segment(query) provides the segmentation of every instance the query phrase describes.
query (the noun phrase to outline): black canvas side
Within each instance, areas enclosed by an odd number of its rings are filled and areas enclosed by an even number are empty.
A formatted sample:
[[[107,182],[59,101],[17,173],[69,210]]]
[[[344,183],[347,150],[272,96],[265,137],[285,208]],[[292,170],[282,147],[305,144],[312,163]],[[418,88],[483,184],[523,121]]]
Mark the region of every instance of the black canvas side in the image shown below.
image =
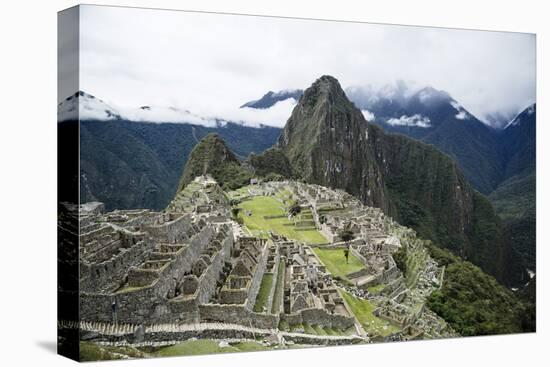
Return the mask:
[[[57,294],[58,310],[57,320],[58,326],[58,354],[77,361],[79,360],[79,268],[78,264],[79,248],[79,217],[78,213],[79,201],[79,128],[78,110],[76,110],[74,119],[66,121],[58,121],[58,135],[57,156],[58,169],[57,173],[58,185],[58,257],[57,274],[58,290]],[[58,12],[58,101],[78,91],[79,41],[79,7],[75,7]]]

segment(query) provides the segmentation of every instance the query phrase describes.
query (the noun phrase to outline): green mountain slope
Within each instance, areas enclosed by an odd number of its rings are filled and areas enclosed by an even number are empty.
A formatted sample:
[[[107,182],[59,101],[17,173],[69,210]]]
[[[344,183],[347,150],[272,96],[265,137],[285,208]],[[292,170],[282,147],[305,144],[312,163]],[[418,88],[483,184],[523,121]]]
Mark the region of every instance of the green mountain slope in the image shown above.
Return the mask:
[[[522,300],[512,292],[501,285],[492,277],[486,274],[476,266],[453,255],[446,250],[430,245],[430,254],[439,264],[445,266],[445,278],[441,288],[433,293],[428,300],[428,307],[450,323],[452,327],[462,335],[466,336],[475,335],[488,335],[527,332],[534,332],[536,327],[535,319],[536,315],[534,303]]]
[[[168,166],[159,158],[158,154],[132,131],[122,128],[115,123],[103,122],[93,124],[80,123],[80,187],[81,203],[95,200],[104,202],[109,210],[116,208],[130,208],[138,206],[149,208],[158,208],[158,203],[169,202],[174,191],[170,186],[170,179],[173,175]]]
[[[256,176],[266,176],[270,174],[275,174],[284,177],[290,177],[294,176],[290,162],[282,150],[276,147],[272,147],[259,154],[251,154],[248,159],[249,163],[254,167]]]
[[[488,127],[473,117],[463,120],[455,119],[454,114],[441,122],[435,131],[422,138],[422,141],[433,145],[457,161],[461,170],[473,186],[479,191],[485,194],[490,193],[498,184],[502,179],[502,167],[501,156],[498,148],[499,144],[494,130]]]
[[[252,175],[252,171],[244,166],[234,154],[230,150],[218,134],[210,133],[199,142],[193,149],[187,161],[181,178],[179,182],[177,191],[180,191],[196,177],[202,175],[209,174],[225,189],[231,190],[242,186],[248,184]]]
[[[453,160],[433,147],[401,135],[387,134],[379,127],[366,122],[361,112],[348,100],[336,79],[329,76],[323,76],[305,91],[279,138],[278,144],[288,157],[294,168],[309,182],[343,189],[355,195],[368,205],[379,207],[403,224],[412,226],[422,235],[451,250],[476,264],[502,281],[506,281],[508,276],[504,261],[507,250],[502,247],[500,222],[487,199],[472,188]]]
[[[505,238],[511,249],[511,264],[522,269],[521,285],[526,284],[530,279],[524,269],[528,269],[533,273],[536,269],[536,105],[533,104],[516,116],[502,132],[500,137],[503,142],[504,158],[506,162],[505,171],[506,180],[499,185],[496,190],[491,193],[489,198],[493,204],[498,215],[503,218]]]
[[[500,134],[500,139],[502,143],[503,155],[505,162],[505,179],[518,175],[525,176],[536,170],[536,104],[533,104],[518,114]]]
[[[260,153],[274,144],[280,132],[278,128],[268,127],[254,128],[232,123],[213,127],[207,127],[198,125],[167,123],[147,123],[119,120],[113,121],[80,121],[81,151],[81,202],[97,200],[106,203],[106,210],[140,208],[163,209],[174,196],[184,167],[191,151],[200,139],[213,132],[219,134],[236,155],[245,158],[252,152]],[[63,122],[60,127],[67,125]]]
[[[524,174],[513,176],[505,181],[493,192],[488,196],[493,204],[497,212],[503,219],[508,220],[521,217],[529,213],[535,211],[536,201],[536,178],[535,171],[533,170]]]

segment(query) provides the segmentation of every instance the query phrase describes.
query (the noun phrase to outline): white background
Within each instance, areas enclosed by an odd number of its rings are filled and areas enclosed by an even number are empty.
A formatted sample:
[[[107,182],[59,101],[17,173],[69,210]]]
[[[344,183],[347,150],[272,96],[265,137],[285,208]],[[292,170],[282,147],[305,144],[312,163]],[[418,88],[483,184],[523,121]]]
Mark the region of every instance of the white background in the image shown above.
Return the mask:
[[[56,325],[56,30],[57,11],[78,3],[74,1],[50,0],[46,1],[3,1],[0,16],[0,150],[1,167],[0,186],[0,318],[0,365],[51,365],[62,366],[74,363],[55,354]],[[115,362],[107,362],[100,365],[179,366],[185,365],[202,366],[294,366],[298,365],[335,366],[351,365],[372,366],[417,365],[432,366],[526,366],[547,365],[550,361],[548,350],[549,319],[543,310],[548,310],[548,281],[543,264],[549,263],[547,233],[549,196],[547,160],[549,156],[548,140],[548,71],[543,67],[550,65],[548,10],[544,8],[545,1],[470,1],[412,0],[396,1],[257,1],[234,0],[172,1],[98,1],[94,3],[121,5],[314,18],[530,32],[537,33],[538,67],[537,99],[538,167],[537,171],[538,231],[537,275],[538,281],[538,334],[510,336],[466,338],[450,340],[323,348],[300,350]]]

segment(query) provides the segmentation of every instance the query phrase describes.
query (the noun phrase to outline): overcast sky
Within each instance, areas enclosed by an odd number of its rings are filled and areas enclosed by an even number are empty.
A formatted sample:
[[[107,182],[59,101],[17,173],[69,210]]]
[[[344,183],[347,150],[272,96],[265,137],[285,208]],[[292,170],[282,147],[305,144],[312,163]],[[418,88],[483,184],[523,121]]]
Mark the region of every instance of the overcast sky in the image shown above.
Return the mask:
[[[329,74],[337,78],[343,87],[369,85],[376,87],[401,79],[447,91],[469,111],[481,118],[487,113],[500,112],[506,113],[515,112],[535,101],[535,36],[530,34],[473,31],[372,24],[289,19],[93,6],[83,6],[81,10],[80,35],[80,88],[116,106],[133,107],[144,105],[173,106],[189,110],[198,115],[282,125],[289,116],[292,104],[282,104],[271,111],[242,111],[238,107],[248,101],[259,98],[269,90],[306,88],[319,76]]]

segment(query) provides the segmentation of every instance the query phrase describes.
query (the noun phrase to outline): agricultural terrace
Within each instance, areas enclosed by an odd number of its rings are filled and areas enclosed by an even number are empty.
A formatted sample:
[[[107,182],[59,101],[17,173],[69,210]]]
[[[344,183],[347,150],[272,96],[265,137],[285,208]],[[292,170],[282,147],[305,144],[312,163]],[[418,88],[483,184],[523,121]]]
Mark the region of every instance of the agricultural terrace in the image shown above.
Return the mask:
[[[401,329],[387,321],[377,317],[372,313],[376,307],[366,299],[360,299],[355,297],[349,293],[342,291],[342,295],[350,308],[367,333],[372,336],[380,335],[384,337],[399,331]]]

